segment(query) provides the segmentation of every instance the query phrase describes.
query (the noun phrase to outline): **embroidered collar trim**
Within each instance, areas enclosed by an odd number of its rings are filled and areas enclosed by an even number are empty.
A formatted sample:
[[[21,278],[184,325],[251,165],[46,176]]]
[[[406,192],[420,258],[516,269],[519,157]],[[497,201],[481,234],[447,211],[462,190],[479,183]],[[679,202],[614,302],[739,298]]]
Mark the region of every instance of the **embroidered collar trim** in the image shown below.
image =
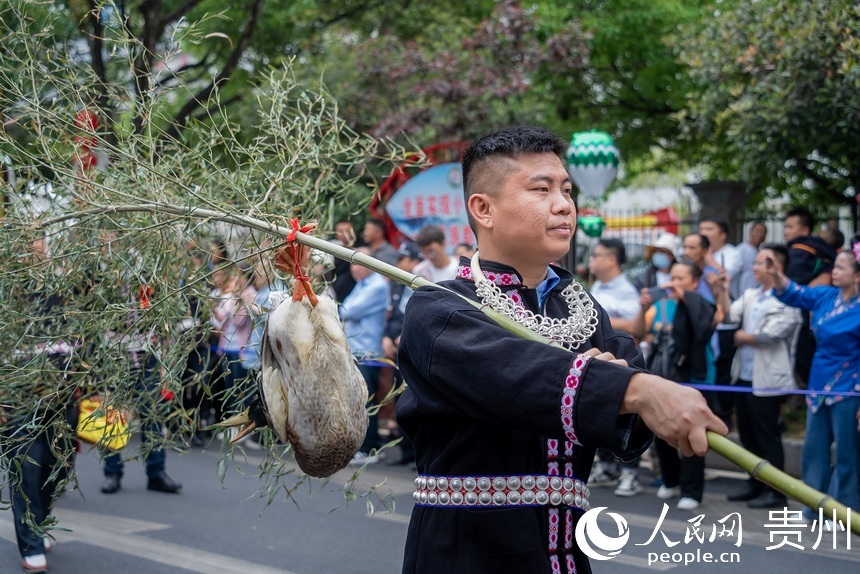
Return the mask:
[[[488,271],[484,273],[484,277],[497,285],[504,286],[519,286],[523,284],[521,279],[517,274],[494,271]],[[474,280],[471,267],[461,264],[458,268],[456,277],[467,280]]]

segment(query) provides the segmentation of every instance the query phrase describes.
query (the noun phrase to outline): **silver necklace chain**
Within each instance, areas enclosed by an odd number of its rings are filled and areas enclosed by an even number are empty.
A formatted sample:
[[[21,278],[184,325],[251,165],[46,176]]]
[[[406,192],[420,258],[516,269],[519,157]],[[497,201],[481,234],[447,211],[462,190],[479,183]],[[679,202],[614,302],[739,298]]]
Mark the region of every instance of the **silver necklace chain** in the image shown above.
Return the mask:
[[[580,284],[574,281],[561,292],[568,306],[569,316],[563,319],[550,318],[540,314],[536,314],[516,302],[496,285],[484,276],[478,261],[478,256],[476,252],[471,262],[472,275],[477,289],[477,293],[484,305],[517,322],[536,333],[574,349],[591,337],[595,331],[598,321],[592,300]]]

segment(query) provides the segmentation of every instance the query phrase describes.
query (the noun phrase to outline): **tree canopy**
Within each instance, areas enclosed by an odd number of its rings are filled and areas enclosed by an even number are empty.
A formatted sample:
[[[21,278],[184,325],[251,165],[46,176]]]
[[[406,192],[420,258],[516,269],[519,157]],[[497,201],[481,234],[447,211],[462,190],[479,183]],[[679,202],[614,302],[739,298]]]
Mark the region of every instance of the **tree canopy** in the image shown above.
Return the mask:
[[[717,18],[703,22],[699,28],[688,27],[689,38],[678,51],[697,87],[686,94],[687,101],[679,117],[686,137],[703,142],[700,155],[689,158],[701,164],[711,176],[745,181],[759,198],[789,193],[795,200],[840,205],[854,202],[854,195],[860,192],[860,173],[857,162],[860,153],[860,6],[849,0],[814,0],[806,3],[787,0],[760,0],[722,11]]]

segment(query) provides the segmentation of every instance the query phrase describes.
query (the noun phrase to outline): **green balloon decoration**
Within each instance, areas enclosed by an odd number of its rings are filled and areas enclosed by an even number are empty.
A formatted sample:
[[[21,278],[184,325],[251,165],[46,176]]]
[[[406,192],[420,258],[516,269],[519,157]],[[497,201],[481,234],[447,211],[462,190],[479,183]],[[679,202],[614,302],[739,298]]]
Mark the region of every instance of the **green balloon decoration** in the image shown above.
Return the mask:
[[[594,130],[586,132],[580,132],[573,134],[567,153],[570,174],[583,196],[587,198],[599,198],[611,184],[615,178],[618,170],[620,154],[611,137],[606,133]]]
[[[578,227],[589,237],[595,238],[600,237],[606,225],[605,219],[598,215],[586,215],[578,218]]]

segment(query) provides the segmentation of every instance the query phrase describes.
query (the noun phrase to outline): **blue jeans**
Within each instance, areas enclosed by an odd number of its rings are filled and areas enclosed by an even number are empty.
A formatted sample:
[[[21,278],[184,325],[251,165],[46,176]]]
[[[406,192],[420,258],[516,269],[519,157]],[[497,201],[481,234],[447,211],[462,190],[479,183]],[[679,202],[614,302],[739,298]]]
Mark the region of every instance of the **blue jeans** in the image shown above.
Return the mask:
[[[860,500],[858,500],[858,468],[860,468],[860,439],[858,435],[856,414],[860,405],[860,398],[852,396],[830,406],[823,405],[814,413],[808,409],[807,414],[806,436],[802,454],[802,477],[804,482],[813,488],[829,495],[853,510],[860,510]],[[804,508],[804,513],[810,520],[818,517],[818,509]],[[831,467],[831,445],[835,442],[836,455],[835,466]]]
[[[144,444],[148,453],[146,457],[146,473],[149,478],[155,478],[165,474],[165,453],[162,447],[162,426],[156,411],[161,402],[159,365],[156,357],[150,354],[141,359],[141,368],[132,370],[131,374],[136,378],[136,389],[139,394],[138,401],[140,408],[139,413],[143,435]],[[110,475],[123,476],[124,462],[120,453],[116,452],[106,457],[104,461],[103,471],[106,476]]]
[[[59,450],[56,433],[50,425],[34,437],[22,439],[5,454],[17,463],[10,466],[12,474],[20,462],[20,483],[12,479],[10,490],[17,544],[22,557],[45,554],[43,537],[27,525],[26,514],[30,511],[32,524],[41,525],[50,514],[61,482],[66,478],[67,471],[60,471],[52,480],[51,475],[59,461],[51,448],[51,444],[55,444]]]

